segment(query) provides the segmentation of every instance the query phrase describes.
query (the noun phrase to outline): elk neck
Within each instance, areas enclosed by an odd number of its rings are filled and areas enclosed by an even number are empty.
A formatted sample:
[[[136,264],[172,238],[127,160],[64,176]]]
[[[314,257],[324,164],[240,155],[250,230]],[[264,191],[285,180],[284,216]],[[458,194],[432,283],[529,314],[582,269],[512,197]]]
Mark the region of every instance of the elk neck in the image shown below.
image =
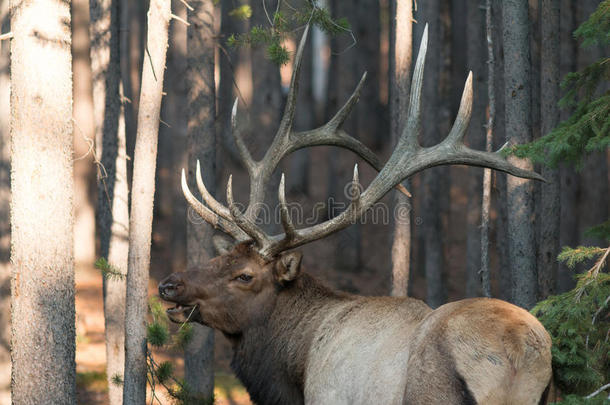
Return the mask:
[[[234,355],[231,366],[244,384],[255,403],[264,404],[304,404],[303,394],[305,371],[308,353],[313,341],[314,333],[323,313],[322,308],[337,301],[351,299],[349,295],[333,291],[308,274],[304,272],[300,277],[279,292],[274,308],[263,322],[244,331],[241,335],[230,337],[233,343]]]

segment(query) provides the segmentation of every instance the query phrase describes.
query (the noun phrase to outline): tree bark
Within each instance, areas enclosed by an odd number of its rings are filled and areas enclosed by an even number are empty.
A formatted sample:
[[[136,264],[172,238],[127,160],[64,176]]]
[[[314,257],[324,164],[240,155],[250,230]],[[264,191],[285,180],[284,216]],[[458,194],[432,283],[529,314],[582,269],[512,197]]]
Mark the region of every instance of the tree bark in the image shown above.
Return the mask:
[[[486,0],[486,19],[487,67],[488,68],[487,81],[487,94],[488,104],[486,130],[486,151],[491,152],[493,148],[493,133],[496,113],[495,94],[495,66],[494,43],[494,20],[493,15],[494,11],[493,7],[492,0]],[[491,287],[490,282],[491,278],[489,250],[490,213],[491,205],[491,169],[487,168],[484,171],[482,196],[481,223],[481,258],[480,277],[482,294],[487,297],[491,297]]]
[[[94,199],[96,184],[95,166],[90,142],[94,142],[94,128],[91,63],[90,54],[91,40],[89,30],[89,2],[85,0],[75,0],[71,3],[72,27],[73,110],[74,130],[73,138],[75,159],[74,164],[74,187],[75,191],[74,210],[75,219],[74,234],[79,236],[75,239],[75,266],[92,266],[96,252],[95,217],[95,204]]]
[[[559,170],[543,166],[542,174],[548,182],[541,185],[539,219],[540,229],[538,269],[539,299],[543,299],[555,293],[555,287],[557,275],[557,257],[559,249],[560,221],[560,179]],[[560,56],[559,25],[559,3],[555,0],[541,0],[541,28],[542,34],[541,59],[541,136],[546,135],[559,124],[559,111],[558,107],[560,78],[559,71]]]
[[[579,177],[574,168],[564,164],[561,168],[560,203],[561,218],[560,225],[560,246],[577,246],[580,240],[579,229],[578,201],[580,193],[580,184]],[[577,64],[578,44],[573,39],[572,33],[577,27],[576,15],[579,2],[575,0],[562,0],[560,6],[560,76],[564,78],[567,73],[577,71]],[[570,290],[575,286],[574,271],[562,263],[558,267],[556,290],[560,293]],[[560,121],[567,120],[572,113],[572,109],[561,109],[560,114]]]
[[[127,279],[125,359],[124,400],[126,404],[144,404],[146,400],[147,345],[146,340],[146,325],[149,272],[155,172],[159,121],[163,87],[163,80],[168,39],[168,29],[171,11],[171,0],[151,0],[148,15],[147,49],[142,71],[142,84],[140,94],[137,131],[134,160],[129,233],[129,250]]]
[[[94,122],[95,126],[96,154],[102,166],[98,173],[98,198],[96,223],[100,240],[99,256],[107,259],[110,264],[123,275],[127,275],[129,221],[128,190],[126,164],[125,123],[121,103],[121,75],[119,38],[120,8],[119,0],[90,0],[91,59],[93,79]],[[103,279],[104,316],[105,320],[106,368],[110,403],[122,403],[123,389],[112,382],[113,376],[123,376],[124,368],[125,313],[126,283],[125,278],[114,277]]]
[[[189,83],[185,80],[187,69],[187,25],[180,23],[170,26],[170,43],[166,75],[167,100],[164,104],[164,110],[171,125],[171,129],[161,124],[160,129],[160,136],[164,136],[168,146],[168,153],[172,155],[167,160],[171,162],[168,168],[166,188],[164,192],[171,196],[171,206],[169,212],[171,216],[171,271],[183,271],[186,267],[186,220],[187,206],[180,185],[181,169],[188,165],[187,141],[187,124],[188,108],[187,99]],[[189,13],[180,0],[172,0],[172,8],[179,17],[186,20]]]
[[[441,200],[442,196],[441,177],[449,175],[446,168],[431,168],[422,173],[420,190],[422,213],[422,229],[424,244],[424,265],[427,289],[426,302],[435,309],[446,301],[446,295],[443,277],[444,257],[444,248],[441,215]],[[423,88],[422,122],[427,124],[422,125],[421,141],[424,146],[430,146],[441,141],[441,127],[439,121],[443,119],[441,112],[440,91],[442,43],[441,18],[441,3],[437,0],[431,0],[418,5],[418,9],[415,20],[429,23],[429,36],[427,57]],[[418,23],[416,27],[416,43],[419,43],[425,23]]]
[[[473,107],[470,124],[467,135],[467,139],[470,147],[476,150],[483,150],[486,144],[485,121],[487,99],[486,88],[486,76],[485,35],[485,10],[481,8],[478,2],[467,2],[467,31],[466,50],[469,69],[473,70],[474,82],[474,94]],[[478,169],[470,169],[468,175],[468,192],[466,242],[466,297],[475,297],[481,294],[479,273],[481,261],[481,217],[483,172]],[[465,78],[460,78],[459,85],[463,82]]]
[[[511,294],[512,277],[508,249],[507,201],[506,174],[499,172],[492,172],[492,207],[496,206],[497,214],[492,234],[495,238],[495,247],[498,259],[498,265],[499,291],[498,298],[509,301]],[[496,101],[496,113],[494,130],[493,149],[498,150],[506,141],[505,130],[504,73],[503,25],[502,0],[492,0],[493,14],[493,36],[498,39],[494,43],[495,71],[499,73],[495,75],[494,85]]]
[[[530,54],[528,4],[527,0],[505,0],[503,4],[503,36],[505,60],[510,61],[504,64],[505,88],[506,140],[512,144],[522,144],[532,141]],[[536,303],[537,283],[534,214],[534,193],[533,182],[508,175],[507,182],[508,231],[508,245],[512,278],[512,290],[511,301],[516,304],[525,308],[530,308]],[[510,161],[519,167],[532,170],[531,162],[511,157]]]
[[[10,333],[11,329],[10,318],[10,279],[11,275],[10,258],[10,137],[10,103],[9,56],[10,40],[0,41],[0,402],[10,403],[10,372],[11,368],[10,357]],[[0,33],[10,32],[8,0],[0,0]]]
[[[214,11],[214,0],[197,0],[189,2],[194,9],[189,16],[190,25],[188,29],[187,48],[187,79],[189,84],[188,101],[189,108],[188,129],[188,162],[190,187],[195,188],[196,160],[200,161],[204,184],[211,193],[215,193],[215,178],[216,156],[214,52],[215,52]],[[197,396],[204,400],[212,400],[214,384],[213,362],[214,358],[214,333],[212,329],[199,325],[194,325],[194,336],[185,349],[185,376],[187,384],[194,390]],[[212,243],[213,227],[199,218],[188,214],[187,229],[187,271],[200,269],[215,255]]]
[[[72,404],[76,402],[75,377],[75,335],[73,203],[74,198],[73,179],[72,88],[70,14],[70,1],[41,0],[36,2],[13,1],[9,2],[11,11],[11,30],[14,36],[11,40],[11,172],[12,200],[11,204],[12,318],[20,321],[12,323],[12,400],[16,405],[44,402],[56,404]]]
[[[354,46],[350,35],[346,33],[331,37],[331,58],[329,72],[329,79],[327,111],[327,116],[331,118],[352,93],[363,72],[357,72],[359,64],[358,59],[359,43]],[[331,149],[329,153],[328,189],[327,194],[330,198],[328,211],[331,217],[339,214],[347,205],[347,197],[344,192],[345,186],[352,176],[354,161],[353,156],[346,157],[337,150]],[[337,245],[336,250],[342,253],[334,256],[334,266],[339,269],[350,272],[361,272],[362,256],[361,257],[362,225],[357,223],[338,233],[334,239]],[[340,0],[333,0],[332,5],[332,14],[334,18],[346,17],[358,42],[360,25],[357,7],[365,7]],[[343,127],[347,133],[358,139],[360,134],[358,130],[358,118],[354,111],[347,119]],[[367,78],[366,88],[370,83]],[[364,101],[364,96],[359,103]]]
[[[406,121],[410,92],[413,34],[413,5],[411,0],[403,1],[391,0],[390,67],[390,88],[391,140],[393,147],[399,138]],[[411,207],[409,198],[400,192],[394,192],[394,207],[393,211],[394,225],[394,236],[392,244],[392,296],[407,296],[409,279],[411,248]],[[408,182],[404,182],[404,186],[408,188]]]

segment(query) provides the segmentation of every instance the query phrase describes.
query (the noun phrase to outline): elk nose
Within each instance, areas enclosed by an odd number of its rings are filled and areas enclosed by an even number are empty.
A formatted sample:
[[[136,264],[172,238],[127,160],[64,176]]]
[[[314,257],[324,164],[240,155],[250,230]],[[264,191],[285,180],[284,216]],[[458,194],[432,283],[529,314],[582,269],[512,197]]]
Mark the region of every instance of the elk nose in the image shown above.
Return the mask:
[[[169,279],[170,280],[165,280],[160,283],[158,287],[159,293],[162,298],[166,299],[173,298],[179,295],[184,289],[184,284],[182,281]]]

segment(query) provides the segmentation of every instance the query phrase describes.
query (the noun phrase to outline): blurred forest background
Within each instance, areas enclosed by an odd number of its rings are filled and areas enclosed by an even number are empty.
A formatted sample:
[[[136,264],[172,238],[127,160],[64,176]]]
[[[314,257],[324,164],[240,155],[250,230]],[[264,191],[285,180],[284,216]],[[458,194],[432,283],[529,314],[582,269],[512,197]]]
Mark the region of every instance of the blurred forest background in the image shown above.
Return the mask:
[[[199,221],[188,209],[180,187],[181,168],[190,168],[189,182],[193,177],[194,156],[207,161],[216,176],[205,181],[222,201],[228,176],[232,174],[237,201],[248,202],[248,174],[241,166],[229,127],[234,98],[239,98],[238,125],[254,158],[262,157],[278,127],[291,73],[291,58],[285,62],[265,44],[239,44],[240,37],[255,27],[268,27],[278,3],[274,0],[236,0],[189,2],[197,9],[192,13],[181,0],[173,0],[170,25],[156,169],[150,269],[150,295],[155,295],[157,282],[172,272],[186,269],[189,258],[187,224]],[[100,137],[99,99],[100,83],[107,79],[100,66],[106,56],[99,57],[100,28],[114,23],[120,45],[120,88],[124,121],[127,180],[131,178],[143,65],[146,61],[147,0],[112,1],[71,0],[72,35],[74,174],[74,250],[76,290],[76,360],[79,403],[108,403],[102,291],[103,273],[94,264],[104,255],[96,220],[101,178],[107,175],[95,140]],[[319,7],[328,7],[337,29],[312,28],[303,61],[295,124],[297,130],[313,129],[330,119],[352,93],[364,72],[369,72],[359,101],[344,126],[345,131],[365,143],[385,162],[392,150],[391,99],[399,93],[393,82],[396,4],[395,0],[319,1]],[[454,166],[431,169],[412,178],[407,186],[412,195],[408,294],[436,307],[450,300],[483,295],[480,282],[483,169]],[[419,0],[413,13],[413,58],[426,22],[430,33],[424,83],[421,143],[428,147],[447,135],[457,112],[464,83],[470,69],[474,74],[474,106],[466,143],[474,149],[485,150],[488,113],[488,50],[485,1],[463,0]],[[549,171],[556,186],[551,192],[539,183],[533,184],[533,209],[524,226],[533,229],[534,251],[528,263],[538,268],[534,302],[575,287],[574,270],[555,262],[559,246],[604,245],[604,240],[583,236],[586,229],[608,220],[609,200],[608,150],[590,154],[579,168],[561,165]],[[328,238],[303,247],[305,268],[339,289],[369,295],[388,295],[392,289],[392,249],[394,225],[391,217],[365,221]],[[359,163],[361,182],[366,186],[377,172],[354,154],[342,149],[324,146],[298,151],[281,163],[277,173],[286,172],[288,199],[303,206],[304,219],[313,215],[320,221],[337,214],[349,200],[344,187],[349,183],[354,163]],[[503,1],[492,0],[495,102],[494,150],[505,144],[505,64],[513,62],[503,50],[503,31],[529,30],[529,84],[531,95],[531,139],[537,139],[551,128],[542,124],[541,112],[544,53],[542,0],[529,0],[529,18],[507,27],[502,15]],[[0,41],[0,403],[7,401],[10,382],[10,318],[10,259],[9,40]],[[506,174],[491,172],[490,250],[491,296],[514,302],[510,254]],[[602,46],[580,47],[572,32],[598,8],[597,0],[560,0],[558,23],[551,34],[559,38],[558,77],[579,70],[608,54]],[[205,28],[211,33],[200,47],[212,46],[215,108],[212,125],[216,135],[211,152],[189,142],[190,128],[200,115],[192,107],[201,101],[192,98],[194,59],[201,50],[191,34]],[[245,392],[231,375],[229,345],[219,333],[215,337],[216,403],[249,403]],[[555,233],[556,247],[543,253],[543,228],[550,219],[560,228]],[[302,30],[290,28],[281,43],[292,57]],[[0,0],[1,33],[10,32],[9,0]],[[159,359],[172,359],[181,375],[183,364],[179,351],[155,350]],[[306,6],[305,0],[282,1],[281,11],[287,16]],[[542,211],[544,196],[555,195],[554,211]],[[279,175],[273,177],[268,200],[273,208]],[[395,206],[393,192],[382,200],[389,207]],[[572,111],[563,108],[560,119],[567,119]],[[267,226],[278,227],[272,217]]]

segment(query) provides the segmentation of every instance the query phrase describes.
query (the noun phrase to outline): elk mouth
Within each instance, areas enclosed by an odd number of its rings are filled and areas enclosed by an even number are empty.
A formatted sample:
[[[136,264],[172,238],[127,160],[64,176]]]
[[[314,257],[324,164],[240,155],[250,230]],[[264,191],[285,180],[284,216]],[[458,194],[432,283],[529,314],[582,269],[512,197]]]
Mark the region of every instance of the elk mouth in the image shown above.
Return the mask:
[[[175,323],[196,322],[200,322],[200,314],[197,305],[190,305],[176,304],[175,306],[170,308],[166,309],[166,313],[171,321]]]

